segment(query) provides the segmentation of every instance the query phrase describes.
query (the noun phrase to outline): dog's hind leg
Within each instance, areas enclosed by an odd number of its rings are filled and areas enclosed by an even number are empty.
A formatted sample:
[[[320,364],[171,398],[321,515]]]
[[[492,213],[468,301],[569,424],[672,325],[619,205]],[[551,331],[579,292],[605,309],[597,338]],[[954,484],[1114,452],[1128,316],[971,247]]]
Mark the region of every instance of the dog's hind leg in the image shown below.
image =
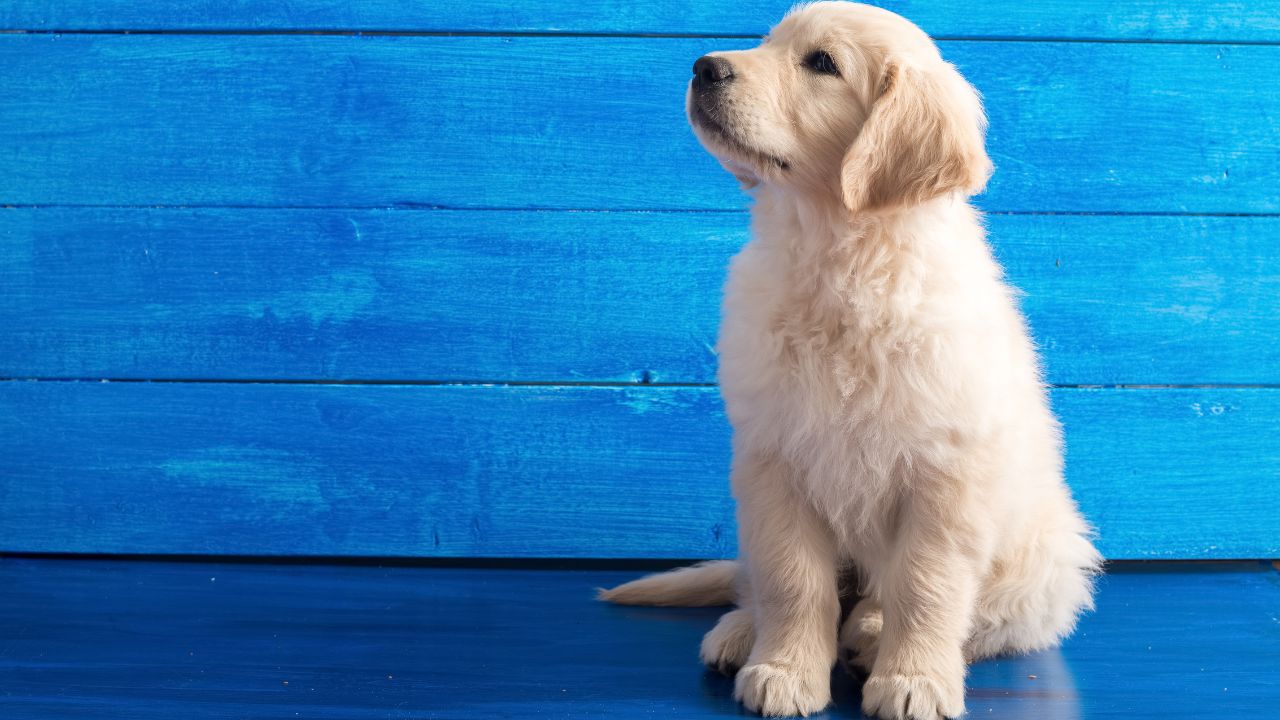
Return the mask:
[[[1087,538],[1087,526],[1073,511],[1054,516],[1057,521],[1039,525],[1036,534],[1014,552],[996,560],[983,585],[975,609],[971,636],[966,646],[966,657],[971,661],[999,655],[1028,652],[1055,646],[1073,630],[1079,615],[1093,607],[1093,581],[1102,559]]]
[[[883,614],[879,603],[868,597],[862,599],[855,605],[842,625],[839,637],[840,658],[846,670],[855,675],[855,669],[869,674],[874,666],[880,643],[880,637],[883,627]]]

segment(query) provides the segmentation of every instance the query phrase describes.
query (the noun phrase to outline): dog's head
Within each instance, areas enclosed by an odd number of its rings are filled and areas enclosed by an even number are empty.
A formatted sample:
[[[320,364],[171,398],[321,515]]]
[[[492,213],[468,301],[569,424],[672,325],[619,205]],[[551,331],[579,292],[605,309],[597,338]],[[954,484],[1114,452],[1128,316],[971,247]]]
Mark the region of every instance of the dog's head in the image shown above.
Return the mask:
[[[687,95],[687,114],[700,142],[748,188],[763,183],[792,187],[810,193],[827,193],[855,212],[876,212],[914,205],[951,192],[976,193],[984,186],[992,167],[984,148],[985,119],[978,94],[940,54],[930,38],[907,20],[879,8],[848,2],[820,2],[800,6],[788,14],[755,49],[712,53],[697,60]]]

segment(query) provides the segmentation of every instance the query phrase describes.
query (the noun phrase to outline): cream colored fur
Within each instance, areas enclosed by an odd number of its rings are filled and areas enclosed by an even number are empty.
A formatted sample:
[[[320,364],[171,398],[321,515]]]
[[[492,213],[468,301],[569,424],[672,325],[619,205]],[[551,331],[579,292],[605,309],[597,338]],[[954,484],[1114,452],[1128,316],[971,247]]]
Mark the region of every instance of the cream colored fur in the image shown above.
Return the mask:
[[[965,664],[978,658],[1049,647],[1071,632],[1080,612],[1092,607],[1092,578],[1101,562],[1063,479],[1059,426],[1050,410],[1033,343],[967,196],[982,189],[991,167],[983,146],[985,123],[978,95],[916,26],[887,11],[853,3],[821,2],[794,9],[755,50],[717,53],[733,67],[733,77],[712,90],[690,87],[690,119],[701,142],[754,194],[753,239],[731,263],[719,343],[721,388],[734,431],[731,482],[738,505],[740,565],[711,564],[642,579],[601,594],[614,602],[648,604],[739,602],[703,640],[704,662],[736,675],[736,695],[748,708],[774,717],[818,712],[830,702],[830,672],[839,650],[870,673],[863,689],[863,711],[886,719],[954,717],[963,713]],[[840,628],[838,574],[855,568],[862,598]],[[840,74],[815,72],[805,61],[817,49],[831,54]]]

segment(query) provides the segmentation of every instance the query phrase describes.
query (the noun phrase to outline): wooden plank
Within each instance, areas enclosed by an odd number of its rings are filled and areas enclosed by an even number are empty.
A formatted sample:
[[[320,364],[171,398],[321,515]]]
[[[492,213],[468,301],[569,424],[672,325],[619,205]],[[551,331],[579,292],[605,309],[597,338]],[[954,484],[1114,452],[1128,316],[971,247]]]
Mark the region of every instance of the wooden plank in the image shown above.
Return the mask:
[[[715,391],[638,389],[180,384],[18,383],[0,384],[0,549],[126,552],[130,549],[199,553],[474,556],[617,556],[721,555],[733,548],[731,504],[723,487],[723,424]],[[705,479],[700,488],[683,481],[681,476]]]
[[[364,0],[358,3],[324,0],[282,3],[269,0],[202,1],[184,4],[180,13],[166,3],[138,3],[125,0],[9,0],[0,11],[0,28],[31,30],[198,30],[202,31],[269,30],[600,33],[613,34],[762,34],[794,4],[791,0],[747,0],[735,3],[676,0],[636,3],[613,0],[591,3],[567,3],[560,0],[535,0],[517,3],[488,0],[424,3],[407,0]],[[1233,0],[1201,0],[1193,3],[1157,0],[1117,4],[1101,0],[1053,1],[1034,3],[1000,0],[963,6],[938,0],[886,0],[873,3],[907,16],[933,35],[975,37],[1071,38],[1076,39],[1262,42],[1280,40],[1280,15],[1270,3]]]
[[[738,209],[746,205],[734,182],[696,144],[683,119],[682,94],[692,60],[707,51],[751,44],[743,40],[667,38],[33,35],[0,35],[0,61],[7,90],[0,119],[0,203],[16,205],[430,206],[607,209]],[[1280,46],[1157,45],[1023,42],[948,42],[943,47],[985,94],[991,117],[990,149],[999,168],[981,205],[999,211],[1280,213],[1279,123],[1267,122],[1280,108],[1267,80],[1280,75]]]
[[[696,647],[725,608],[623,608],[595,602],[590,591],[636,575],[614,570],[553,570],[291,566],[240,564],[0,559],[0,645],[6,650],[0,664],[7,720],[81,717],[150,719],[276,717],[364,719],[395,717],[464,719],[523,718],[741,718],[731,680],[699,667]],[[994,719],[1073,718],[1269,717],[1280,700],[1274,672],[1280,637],[1274,618],[1280,590],[1275,574],[1262,563],[1162,563],[1155,572],[1133,564],[1112,568],[1099,584],[1098,605],[1061,649],[976,663],[969,670],[966,702],[970,716]],[[859,684],[837,667],[832,676],[834,707],[811,717],[832,720],[859,717]],[[512,662],[513,651],[537,661]]]
[[[1280,218],[993,216],[989,218],[990,237],[1012,283],[1026,293],[1021,301],[1046,360],[1049,380],[1062,384],[1245,384],[1276,383],[1280,376],[1280,319],[1273,310],[1280,298]]]
[[[7,289],[0,320],[7,349],[0,360],[0,374],[8,376],[464,380],[713,382],[716,360],[712,350],[725,265],[744,237],[744,214],[705,214],[371,211],[13,209],[0,212],[0,285]]]
[[[0,391],[0,551],[491,557],[722,557],[734,554],[734,523],[726,479],[728,436],[715,388],[408,386],[5,382]],[[1055,390],[1053,398],[1068,433],[1068,476],[1085,513],[1100,530],[1099,548],[1110,558],[1231,558],[1280,556],[1280,516],[1268,511],[1280,486],[1280,389]]]
[[[0,376],[31,378],[533,381],[713,383],[716,371],[715,340],[720,290],[729,257],[747,238],[744,213],[562,213],[558,212],[106,209],[0,209],[0,324],[5,352],[0,355]],[[1045,353],[1050,381],[1061,384],[1134,384],[1277,383],[1280,366],[1280,217],[1227,217],[997,215],[989,218],[992,239],[1014,282],[1026,293],[1022,301]]]

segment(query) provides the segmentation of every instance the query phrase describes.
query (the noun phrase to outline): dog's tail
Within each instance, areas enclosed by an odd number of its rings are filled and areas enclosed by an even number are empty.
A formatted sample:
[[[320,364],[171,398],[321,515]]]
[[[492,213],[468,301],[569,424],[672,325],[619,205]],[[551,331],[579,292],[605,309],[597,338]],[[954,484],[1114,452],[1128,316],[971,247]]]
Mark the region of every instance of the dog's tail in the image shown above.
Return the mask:
[[[605,601],[626,605],[672,606],[711,606],[732,604],[736,597],[735,587],[740,568],[736,561],[721,561],[711,561],[666,572],[651,575],[608,589],[599,589],[598,598]]]

